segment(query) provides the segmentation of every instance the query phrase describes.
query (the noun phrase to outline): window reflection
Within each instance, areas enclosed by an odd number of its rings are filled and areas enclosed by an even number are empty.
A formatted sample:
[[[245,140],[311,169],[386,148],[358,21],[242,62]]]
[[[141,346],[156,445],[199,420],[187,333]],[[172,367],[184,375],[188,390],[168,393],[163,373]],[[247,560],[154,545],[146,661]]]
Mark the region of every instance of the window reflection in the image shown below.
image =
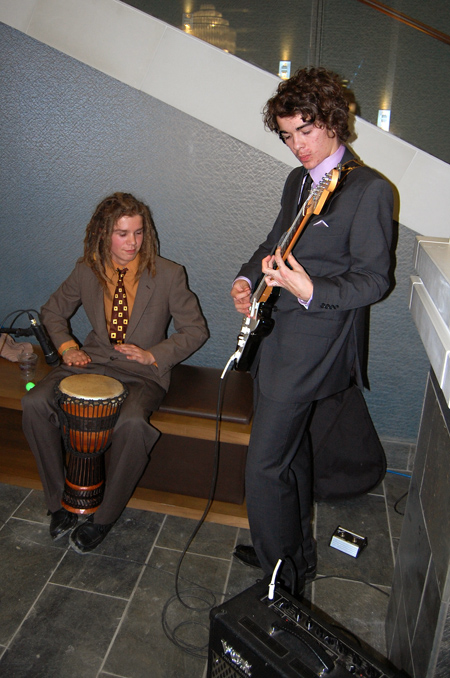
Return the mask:
[[[213,45],[229,53],[235,54],[236,48],[236,31],[231,28],[228,20],[225,19],[220,12],[216,11],[215,6],[211,4],[202,4],[198,11],[183,13],[183,30],[188,33]]]
[[[283,0],[282,5],[276,0],[215,0],[215,4],[205,4],[198,0],[121,0],[129,4],[282,78],[287,76],[287,66],[280,62],[290,62],[290,74],[303,67],[321,65],[338,73],[348,86],[350,108],[373,125],[381,124],[393,134],[450,164],[450,135],[446,135],[450,93],[447,76],[450,71],[450,13],[448,0],[429,0],[425,3],[414,0],[394,2],[373,0]],[[410,16],[388,7],[389,3],[404,6]]]

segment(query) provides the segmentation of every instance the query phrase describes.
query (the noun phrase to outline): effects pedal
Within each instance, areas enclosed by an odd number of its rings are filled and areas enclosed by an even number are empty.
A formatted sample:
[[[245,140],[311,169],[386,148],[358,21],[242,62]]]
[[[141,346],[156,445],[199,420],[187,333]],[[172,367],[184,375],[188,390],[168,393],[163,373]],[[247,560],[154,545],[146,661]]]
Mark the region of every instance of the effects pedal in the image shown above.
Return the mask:
[[[338,526],[333,534],[329,545],[334,548],[343,552],[355,558],[359,556],[361,552],[368,544],[367,538],[356,534],[347,530],[340,526]]]

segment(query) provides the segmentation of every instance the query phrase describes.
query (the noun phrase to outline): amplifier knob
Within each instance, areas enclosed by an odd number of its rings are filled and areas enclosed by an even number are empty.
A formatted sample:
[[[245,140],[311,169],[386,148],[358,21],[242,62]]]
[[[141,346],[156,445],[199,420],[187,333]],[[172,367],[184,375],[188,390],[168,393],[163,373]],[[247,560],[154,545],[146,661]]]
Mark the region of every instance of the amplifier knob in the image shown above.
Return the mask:
[[[353,653],[352,658],[354,664],[359,667],[362,665],[362,661],[361,657],[357,653]]]

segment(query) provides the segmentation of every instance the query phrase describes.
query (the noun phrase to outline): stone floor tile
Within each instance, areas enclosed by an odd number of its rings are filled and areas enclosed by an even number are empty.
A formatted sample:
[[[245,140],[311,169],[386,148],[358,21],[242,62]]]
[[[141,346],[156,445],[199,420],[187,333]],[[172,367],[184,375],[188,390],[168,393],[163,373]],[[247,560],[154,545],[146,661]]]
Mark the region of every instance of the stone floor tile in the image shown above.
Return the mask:
[[[142,571],[143,564],[128,561],[121,558],[115,558],[99,555],[95,553],[81,555],[69,548],[63,560],[50,579],[52,583],[72,588],[123,598],[128,600],[131,596],[137,581]]]
[[[214,557],[225,558],[229,559],[234,548],[238,528],[230,526],[214,524],[209,522],[204,522],[200,527],[193,541],[189,547],[189,552],[207,555]],[[167,516],[157,541],[158,546],[172,549],[183,550],[194,530],[198,525],[198,521],[190,519],[173,516]]]
[[[322,575],[331,575],[366,581],[373,584],[389,586],[392,580],[393,572],[393,562],[390,537],[388,527],[384,497],[371,495],[367,495],[355,499],[332,503],[317,505],[317,524],[316,531],[318,550],[318,573]],[[367,538],[368,546],[355,558],[341,551],[329,546],[331,538],[337,526],[341,526],[345,529]]]
[[[1,602],[0,611],[0,644],[7,644],[14,634],[45,585],[52,572],[64,555],[64,549],[53,547],[51,543],[43,546],[40,539],[36,537],[36,524],[11,519],[0,532],[0,598]]]
[[[381,441],[383,446],[387,460],[388,467],[391,469],[402,470],[406,470],[410,468],[410,463],[413,445],[412,443],[402,442],[384,439]]]
[[[126,604],[125,601],[58,586],[47,585],[0,662],[0,678],[7,678],[62,678],[95,678],[115,632]]]
[[[104,671],[133,678],[185,678],[202,678],[206,662],[206,655],[209,636],[209,607],[215,605],[223,590],[229,565],[225,561],[187,553],[182,568],[178,587],[185,604],[199,609],[193,610],[183,606],[175,597],[174,574],[179,560],[177,552],[156,547],[153,552],[110,654],[104,666]],[[163,619],[172,633],[177,626],[177,642],[188,643],[193,646],[189,653],[183,651],[169,640],[163,628]]]
[[[233,558],[231,564],[231,568],[226,593],[225,600],[227,600],[255,584],[256,581],[261,579],[265,576],[261,569],[247,566],[238,561],[237,559]]]
[[[55,541],[51,537],[49,531],[49,524],[45,523],[21,519],[13,517],[5,525],[5,530],[8,530],[24,543],[38,544],[46,548],[51,548],[60,550],[65,550],[68,546],[69,542],[69,538],[68,534]]]
[[[32,521],[45,523],[46,525],[50,525],[50,518],[47,514],[48,512],[45,503],[43,491],[34,490],[29,491],[23,502],[18,506],[14,514],[14,517]]]
[[[30,494],[30,490],[10,485],[0,484],[0,530],[3,523],[5,523],[18,507],[26,498]]]

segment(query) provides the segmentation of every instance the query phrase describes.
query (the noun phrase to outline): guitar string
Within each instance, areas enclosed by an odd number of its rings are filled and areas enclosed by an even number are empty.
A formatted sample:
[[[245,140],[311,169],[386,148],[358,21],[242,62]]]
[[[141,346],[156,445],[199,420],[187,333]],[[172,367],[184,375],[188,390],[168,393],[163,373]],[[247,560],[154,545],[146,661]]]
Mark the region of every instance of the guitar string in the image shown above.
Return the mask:
[[[330,172],[324,175],[324,176],[316,187],[312,189],[300,209],[289,229],[282,235],[275,248],[275,251],[279,246],[283,257],[292,239],[291,233],[299,226],[300,219],[306,215],[306,209],[308,205],[312,200],[316,204],[322,192],[331,184],[332,172]],[[267,286],[263,277],[259,283],[255,291],[252,296],[252,300],[259,300]],[[336,169],[340,172],[340,166],[338,165]],[[276,263],[274,267],[276,270]]]

